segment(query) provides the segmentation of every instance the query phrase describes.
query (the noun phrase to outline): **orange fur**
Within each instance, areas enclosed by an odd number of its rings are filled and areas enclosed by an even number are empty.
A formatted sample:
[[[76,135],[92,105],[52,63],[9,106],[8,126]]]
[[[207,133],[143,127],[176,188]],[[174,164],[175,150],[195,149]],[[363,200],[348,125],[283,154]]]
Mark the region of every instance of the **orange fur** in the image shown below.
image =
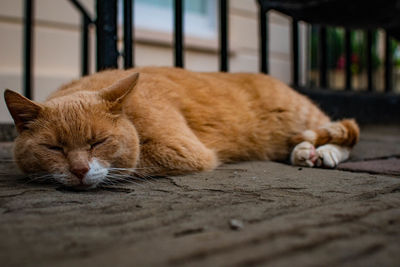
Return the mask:
[[[338,144],[354,145],[358,137],[358,129],[354,121],[343,121],[338,123],[346,133],[340,137],[330,134],[328,128],[320,128],[330,122],[329,118],[308,99],[291,89],[281,82],[263,74],[200,73],[174,68],[147,67],[127,70],[108,70],[88,76],[64,85],[43,104],[30,103],[7,90],[6,101],[21,134],[16,141],[15,156],[20,167],[27,172],[69,172],[74,161],[69,160],[69,154],[79,151],[87,153],[82,161],[90,161],[92,157],[99,158],[104,166],[120,166],[126,168],[135,167],[139,173],[156,175],[177,174],[214,169],[220,163],[254,159],[269,160],[283,160],[287,159],[294,144],[298,143],[305,138],[300,134],[309,129],[315,129],[318,137],[314,143],[319,145],[339,138]],[[22,104],[34,111],[25,121],[21,109],[15,107]],[[58,155],[41,144],[59,146],[64,150]],[[106,142],[91,150],[90,143],[107,138]],[[141,73],[136,85],[135,73]],[[72,176],[71,180],[77,180]]]
[[[315,137],[310,138],[306,132],[301,133],[293,137],[291,143],[294,145],[298,144],[304,141],[307,141],[316,146],[321,146],[329,143],[330,144],[340,145],[352,148],[358,141],[359,137],[359,128],[355,120],[351,119],[346,119],[336,122],[331,122],[327,124],[313,130]]]

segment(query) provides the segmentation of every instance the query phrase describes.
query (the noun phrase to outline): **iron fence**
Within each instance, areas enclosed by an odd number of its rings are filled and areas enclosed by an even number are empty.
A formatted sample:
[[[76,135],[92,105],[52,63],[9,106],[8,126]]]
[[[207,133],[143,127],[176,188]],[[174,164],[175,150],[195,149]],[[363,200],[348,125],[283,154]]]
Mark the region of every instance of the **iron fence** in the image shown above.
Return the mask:
[[[374,94],[372,70],[372,37],[371,30],[367,28],[367,66],[368,94],[352,91],[352,75],[350,67],[351,48],[350,39],[351,29],[346,27],[345,36],[345,88],[347,92],[339,92],[331,90],[325,90],[329,87],[328,80],[328,66],[327,61],[328,47],[326,27],[322,23],[319,33],[319,90],[302,87],[299,82],[300,65],[299,32],[299,21],[308,18],[302,13],[298,17],[293,9],[295,0],[290,1],[264,0],[257,0],[259,11],[259,43],[260,72],[269,73],[268,36],[268,11],[277,10],[293,17],[291,34],[292,48],[292,86],[316,101],[332,116],[337,117],[355,116],[360,122],[400,122],[400,97],[389,93],[393,90],[392,77],[393,67],[390,47],[390,35],[386,33],[385,44],[385,94]],[[89,28],[93,26],[96,30],[96,69],[100,70],[118,67],[118,58],[122,55],[124,62],[124,68],[134,67],[134,35],[133,18],[134,0],[123,0],[123,22],[124,32],[123,52],[119,52],[117,48],[117,8],[118,0],[96,0],[96,18],[92,18],[78,0],[68,0],[81,15],[81,48],[82,52],[81,69],[81,74],[86,76],[89,72]],[[32,43],[34,14],[33,13],[34,0],[25,0],[24,35],[24,95],[30,99],[32,95]],[[229,71],[228,19],[229,0],[217,0],[219,4],[219,71]],[[184,0],[174,0],[174,66],[179,67],[184,67],[184,11]],[[311,23],[319,23],[318,19],[313,19]]]

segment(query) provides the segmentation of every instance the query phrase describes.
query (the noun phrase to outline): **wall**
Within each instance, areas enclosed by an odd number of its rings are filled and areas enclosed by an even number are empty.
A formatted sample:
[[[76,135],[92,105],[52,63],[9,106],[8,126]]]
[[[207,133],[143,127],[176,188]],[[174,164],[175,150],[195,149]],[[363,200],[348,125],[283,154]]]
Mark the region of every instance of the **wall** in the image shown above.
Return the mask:
[[[80,15],[67,0],[35,0],[34,59],[34,100],[43,101],[47,95],[63,83],[79,77],[80,69]],[[229,20],[230,56],[230,72],[258,72],[259,65],[258,56],[258,35],[257,8],[255,0],[230,0]],[[21,91],[22,81],[23,57],[22,44],[23,30],[22,24],[23,16],[23,0],[0,0],[0,34],[1,38],[0,61],[0,90],[2,95],[5,88]],[[271,12],[269,17],[270,25],[270,74],[286,82],[290,82],[291,78],[290,57],[290,19],[276,13]],[[172,49],[171,45],[172,35],[164,34],[156,34],[143,29],[136,29],[135,62],[137,66],[154,65],[173,65]],[[213,42],[207,42],[190,37],[186,37],[185,67],[192,70],[205,71],[218,71],[217,40]],[[8,123],[12,121],[2,98],[0,108],[0,123]],[[80,0],[90,13],[94,14],[94,0]],[[94,33],[92,30],[91,57],[91,70],[94,70]],[[301,27],[304,37],[305,27]]]

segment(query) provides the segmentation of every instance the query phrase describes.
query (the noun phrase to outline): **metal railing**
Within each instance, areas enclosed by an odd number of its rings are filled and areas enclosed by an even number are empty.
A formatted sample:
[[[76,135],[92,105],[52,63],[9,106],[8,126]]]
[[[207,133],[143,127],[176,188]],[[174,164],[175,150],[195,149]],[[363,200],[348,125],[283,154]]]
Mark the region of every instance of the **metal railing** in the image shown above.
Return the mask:
[[[25,0],[24,3],[25,7],[24,18],[24,57],[23,88],[24,95],[28,98],[32,98],[33,93],[32,92],[33,63],[33,45],[34,23],[34,8],[35,0]],[[82,18],[81,25],[81,70],[81,75],[83,76],[89,74],[89,27],[95,23],[86,10],[77,0],[69,0],[77,9],[81,14]]]
[[[336,0],[325,1],[275,0],[258,0],[260,12],[260,34],[262,39],[260,49],[260,54],[265,54],[261,57],[267,57],[267,39],[268,33],[266,33],[266,14],[271,10],[276,10],[292,17],[293,18],[292,25],[293,84],[296,88],[299,84],[298,83],[299,63],[298,65],[299,51],[299,43],[298,16],[310,23],[319,25],[319,79],[321,88],[328,88],[328,62],[327,57],[328,53],[327,28],[325,25],[345,27],[345,90],[352,90],[351,54],[352,56],[351,34],[354,29],[365,30],[367,38],[367,51],[366,55],[367,61],[367,87],[368,91],[374,91],[373,81],[372,42],[372,30],[381,27],[393,27],[397,25],[396,31],[399,31],[400,24],[394,16],[393,12],[398,12],[400,5],[392,1],[383,5],[388,9],[396,9],[394,10],[383,10],[378,14],[378,18],[370,17],[370,13],[359,15],[361,18],[359,23],[355,22],[358,14],[351,14],[351,17],[356,19],[349,19],[349,11],[361,13],[363,12],[361,5],[355,10],[356,3],[365,4],[369,7],[379,8],[375,5],[380,1],[371,1],[365,2],[361,0],[356,0],[351,4],[346,3],[346,1]],[[391,52],[391,38],[390,34],[386,32],[385,37],[385,67],[384,84],[385,92],[389,92],[393,90],[392,76],[393,76],[393,56]],[[340,19],[342,14],[335,13],[336,20],[331,18],[325,18],[311,13],[318,11],[316,7],[320,6],[319,12],[323,8],[333,7],[335,4],[340,5],[344,18],[343,23]],[[261,69],[266,73],[268,61],[263,59]],[[329,14],[325,8],[323,14]],[[384,16],[382,16],[382,11],[385,11]]]
[[[123,49],[123,53],[120,53],[117,48],[117,42],[118,38],[117,33],[117,6],[118,0],[96,0],[96,19],[92,18],[82,4],[77,0],[68,0],[77,10],[82,15],[81,30],[82,53],[81,70],[81,76],[89,74],[89,29],[92,25],[96,27],[96,69],[99,70],[118,67],[118,57],[123,55],[124,63],[124,68],[130,68],[134,66],[134,37],[133,16],[134,0],[123,0],[123,29],[124,36]],[[32,96],[32,80],[33,44],[32,39],[34,28],[34,0],[25,0],[24,31],[24,95],[30,99]],[[184,67],[184,4],[184,0],[174,0],[174,65],[177,67]],[[218,0],[220,21],[219,25],[220,63],[220,70],[225,72],[229,70],[228,61],[228,0]]]
[[[123,0],[123,52],[119,52],[117,48],[118,37],[117,32],[117,8],[118,0],[96,0],[96,18],[92,18],[78,0],[67,0],[81,13],[81,33],[82,51],[81,74],[86,76],[89,72],[89,28],[95,26],[96,30],[96,69],[101,70],[111,68],[118,68],[118,57],[123,56],[124,68],[134,67],[134,35],[133,18],[134,0]],[[299,21],[294,18],[292,22],[292,85],[318,102],[333,115],[342,116],[364,116],[367,120],[377,121],[389,111],[394,116],[400,117],[400,97],[364,96],[358,98],[354,94],[350,96],[353,102],[360,102],[363,106],[375,105],[374,109],[360,114],[354,109],[348,108],[349,96],[345,95],[324,95],[320,96],[319,91],[308,91],[308,88],[302,88],[299,83],[300,72]],[[33,24],[33,12],[34,0],[25,0],[24,41],[24,93],[27,98],[32,98],[32,63],[33,59],[32,48]],[[256,0],[259,8],[259,43],[260,72],[269,73],[268,12],[273,9],[269,0]],[[228,19],[228,0],[217,0],[219,9],[219,71],[229,71]],[[179,67],[184,67],[184,0],[174,0],[174,29],[174,66]],[[328,71],[327,56],[328,52],[327,31],[326,26],[321,26],[319,33],[319,74],[320,88],[325,89],[329,87],[328,80]],[[351,30],[347,29],[345,33],[345,91],[352,91],[352,75],[350,67],[351,59]],[[392,92],[392,58],[390,46],[390,37],[386,33],[385,72],[385,92]],[[367,40],[367,68],[368,92],[374,91],[372,69],[372,33],[368,29]],[[400,121],[400,119],[392,120],[391,121]]]
[[[333,25],[345,27],[344,51],[345,57],[345,85],[343,91],[329,90],[328,67],[328,55],[329,49],[327,27],[323,21],[328,20],[320,16],[312,19],[306,16],[312,16],[314,12],[299,12],[300,16],[296,14],[296,9],[302,8],[302,4],[307,8],[325,4],[332,6],[334,0],[330,1],[263,0],[257,0],[259,8],[260,60],[260,71],[267,74],[269,68],[268,53],[268,27],[267,20],[269,11],[276,10],[292,17],[291,37],[292,43],[292,86],[302,93],[307,95],[312,99],[333,118],[354,117],[361,123],[400,123],[400,96],[393,94],[393,58],[391,46],[391,37],[387,31],[385,35],[384,82],[384,93],[378,93],[374,87],[373,72],[372,28],[380,27],[379,22],[384,23],[388,26],[392,26],[387,20],[386,12],[380,13],[386,16],[381,20],[375,19],[373,23],[369,23],[370,17],[363,17],[364,21],[360,23],[355,20],[350,20],[355,28],[365,30],[367,34],[367,50],[366,57],[367,87],[365,92],[355,91],[352,82],[351,57],[352,53],[351,38],[352,28],[346,28],[346,24],[336,21]],[[299,83],[300,66],[299,61],[300,56],[299,41],[299,17],[309,23],[319,24],[318,62],[319,78],[319,88],[308,88]],[[337,1],[345,11],[346,1]],[[356,16],[348,12],[343,16],[347,18]],[[340,19],[341,13],[335,13],[335,17]],[[390,15],[395,16],[397,12],[392,10]],[[361,0],[357,0],[362,4],[367,4]],[[353,3],[349,7],[358,6]],[[377,4],[368,2],[369,5]],[[400,8],[399,4],[395,8]],[[395,23],[399,21],[395,18]]]

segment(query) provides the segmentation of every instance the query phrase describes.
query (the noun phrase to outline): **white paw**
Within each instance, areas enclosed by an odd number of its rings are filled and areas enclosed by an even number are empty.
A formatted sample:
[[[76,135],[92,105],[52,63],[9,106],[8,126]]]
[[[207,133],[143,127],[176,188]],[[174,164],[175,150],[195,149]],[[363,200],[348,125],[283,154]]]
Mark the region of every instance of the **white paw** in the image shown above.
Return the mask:
[[[294,148],[291,154],[290,160],[293,165],[302,166],[313,167],[318,158],[315,147],[309,142],[308,141],[304,141],[304,142],[297,144]]]
[[[349,157],[349,149],[347,148],[331,144],[327,144],[319,147],[316,150],[318,156],[318,160],[316,161],[316,165],[318,166],[322,166],[328,168],[334,168],[341,162],[345,160]]]

